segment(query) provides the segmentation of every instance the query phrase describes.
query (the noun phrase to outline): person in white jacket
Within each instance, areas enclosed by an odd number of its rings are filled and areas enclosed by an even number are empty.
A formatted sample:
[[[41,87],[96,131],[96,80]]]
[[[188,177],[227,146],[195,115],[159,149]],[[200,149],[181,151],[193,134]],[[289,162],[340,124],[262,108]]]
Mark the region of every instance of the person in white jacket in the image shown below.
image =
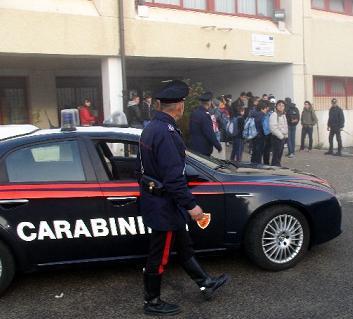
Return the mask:
[[[285,102],[282,100],[278,100],[276,104],[275,111],[271,114],[269,122],[270,126],[270,130],[272,134],[272,159],[271,166],[281,166],[281,160],[283,153],[284,145],[288,137],[288,126],[287,119],[285,113]]]

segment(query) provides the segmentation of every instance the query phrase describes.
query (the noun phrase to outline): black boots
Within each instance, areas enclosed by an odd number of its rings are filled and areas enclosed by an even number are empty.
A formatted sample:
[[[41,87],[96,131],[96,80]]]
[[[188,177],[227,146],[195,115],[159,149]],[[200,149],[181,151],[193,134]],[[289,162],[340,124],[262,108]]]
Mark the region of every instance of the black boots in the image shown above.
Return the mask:
[[[187,274],[194,280],[199,287],[205,299],[207,300],[211,299],[215,291],[228,281],[229,277],[225,274],[218,277],[211,277],[203,270],[201,266],[197,261],[195,257],[192,257],[186,262],[182,265]]]
[[[144,309],[144,313],[148,315],[159,316],[168,316],[175,315],[181,312],[181,310],[178,305],[170,304],[161,300],[160,298],[161,278],[162,276],[158,274],[150,274],[144,273],[144,286],[145,294]]]

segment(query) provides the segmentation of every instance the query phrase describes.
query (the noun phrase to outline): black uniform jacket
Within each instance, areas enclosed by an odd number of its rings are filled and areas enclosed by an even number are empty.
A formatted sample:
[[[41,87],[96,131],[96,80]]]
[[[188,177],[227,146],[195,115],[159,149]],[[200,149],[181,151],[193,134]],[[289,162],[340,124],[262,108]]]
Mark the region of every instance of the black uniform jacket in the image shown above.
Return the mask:
[[[145,225],[155,230],[164,231],[183,229],[189,221],[189,216],[186,210],[193,209],[196,205],[195,199],[188,188],[185,173],[185,145],[183,141],[179,130],[174,119],[166,113],[157,111],[154,118],[146,127],[142,133],[140,141],[140,149],[143,168],[145,174],[163,183],[165,191],[161,196],[151,194],[140,186],[141,197],[140,202],[140,207]]]
[[[190,147],[193,150],[203,155],[210,156],[213,150],[213,146],[220,150],[221,146],[217,139],[213,129],[212,121],[209,112],[202,106],[197,107],[191,115],[189,126],[190,125],[189,131],[191,136]]]

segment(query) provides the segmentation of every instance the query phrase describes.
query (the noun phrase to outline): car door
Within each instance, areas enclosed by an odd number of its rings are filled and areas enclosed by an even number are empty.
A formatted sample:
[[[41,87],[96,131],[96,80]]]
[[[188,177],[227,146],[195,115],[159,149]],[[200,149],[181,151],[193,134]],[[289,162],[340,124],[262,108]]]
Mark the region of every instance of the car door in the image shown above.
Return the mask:
[[[3,160],[3,164],[6,171],[8,183],[0,185],[1,192],[0,209],[1,218],[6,221],[7,228],[17,240],[19,245],[24,248],[26,255],[32,264],[47,264],[67,262],[74,262],[79,260],[104,257],[101,247],[107,235],[102,216],[104,212],[104,204],[101,190],[95,176],[91,163],[87,160],[88,156],[84,143],[78,138],[64,140],[52,140],[19,147],[9,152]]]
[[[210,224],[204,229],[200,228],[195,222],[191,221],[189,225],[190,234],[195,245],[195,250],[205,250],[224,249],[225,232],[225,207],[224,196],[225,196],[222,184],[213,180],[207,173],[201,170],[191,162],[188,162],[186,166],[186,173],[188,181],[188,184],[193,194],[196,198],[197,204],[200,205],[205,213],[210,214],[211,218]]]
[[[106,138],[97,139],[92,140],[90,144],[90,152],[103,194],[106,218],[114,225],[114,236],[111,236],[106,252],[110,256],[137,256],[144,255],[148,252],[149,235],[150,231],[143,223],[142,217],[139,211],[139,198],[140,194],[135,172],[137,151],[138,146],[137,142],[131,142],[122,139]]]

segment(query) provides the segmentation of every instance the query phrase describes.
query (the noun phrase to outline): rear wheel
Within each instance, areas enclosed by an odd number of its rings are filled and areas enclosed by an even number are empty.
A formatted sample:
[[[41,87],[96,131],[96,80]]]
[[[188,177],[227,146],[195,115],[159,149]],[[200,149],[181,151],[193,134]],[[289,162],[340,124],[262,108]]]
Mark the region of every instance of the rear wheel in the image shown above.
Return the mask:
[[[276,271],[287,269],[292,267],[298,263],[303,257],[308,249],[309,243],[310,232],[308,223],[304,215],[296,209],[288,206],[281,205],[269,208],[258,214],[250,223],[247,229],[244,243],[246,252],[250,259],[259,266],[265,269]]]
[[[0,240],[0,295],[5,291],[10,284],[13,279],[15,272],[15,264],[14,259],[10,251],[6,245],[2,242]]]

